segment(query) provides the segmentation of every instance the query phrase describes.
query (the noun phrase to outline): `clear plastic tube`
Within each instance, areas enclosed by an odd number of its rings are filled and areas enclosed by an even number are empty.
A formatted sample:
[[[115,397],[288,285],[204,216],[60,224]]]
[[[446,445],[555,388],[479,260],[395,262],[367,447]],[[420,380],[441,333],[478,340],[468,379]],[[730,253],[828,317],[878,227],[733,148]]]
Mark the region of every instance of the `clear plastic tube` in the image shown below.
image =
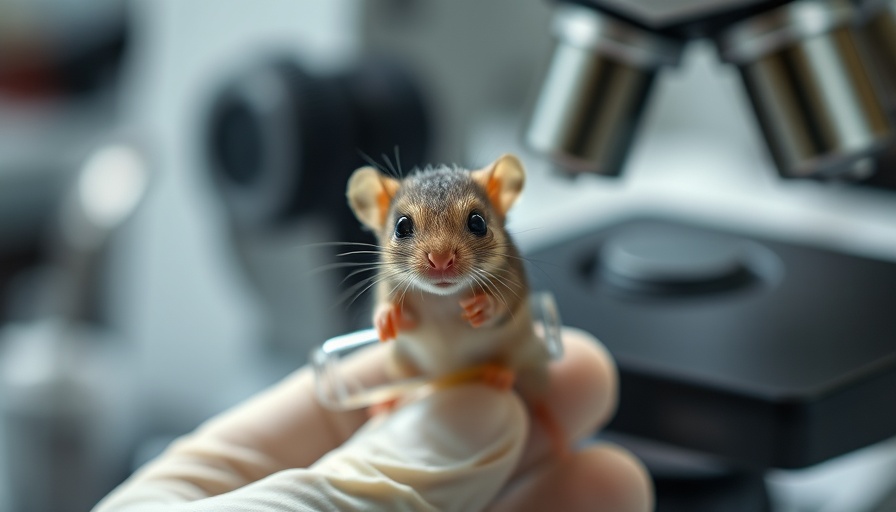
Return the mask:
[[[351,410],[379,404],[417,390],[431,383],[427,378],[415,378],[395,381],[389,378],[386,372],[360,372],[352,368],[350,355],[359,350],[379,344],[379,339],[375,329],[366,329],[328,339],[317,349],[313,351],[310,359],[315,376],[317,400],[324,406],[333,410]],[[553,296],[550,292],[533,292],[529,298],[536,333],[543,342],[551,359],[560,359],[563,354],[560,314]]]

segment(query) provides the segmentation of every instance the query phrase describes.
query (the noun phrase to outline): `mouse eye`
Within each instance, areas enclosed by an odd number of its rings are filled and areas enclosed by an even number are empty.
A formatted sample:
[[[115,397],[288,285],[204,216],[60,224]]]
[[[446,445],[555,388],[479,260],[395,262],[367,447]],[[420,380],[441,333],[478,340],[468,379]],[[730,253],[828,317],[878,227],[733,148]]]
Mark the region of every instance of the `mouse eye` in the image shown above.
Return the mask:
[[[467,226],[470,232],[477,236],[484,236],[487,231],[487,227],[486,222],[482,215],[473,211],[468,218]]]
[[[410,237],[413,233],[413,224],[410,218],[406,216],[401,216],[397,221],[395,227],[395,237],[400,239]]]

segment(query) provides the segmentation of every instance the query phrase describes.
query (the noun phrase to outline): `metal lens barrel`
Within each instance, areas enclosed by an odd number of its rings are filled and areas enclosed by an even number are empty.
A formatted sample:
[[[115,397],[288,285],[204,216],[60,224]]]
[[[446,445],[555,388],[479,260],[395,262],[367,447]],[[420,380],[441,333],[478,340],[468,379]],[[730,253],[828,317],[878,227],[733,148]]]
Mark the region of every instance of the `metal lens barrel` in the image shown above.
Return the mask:
[[[601,14],[589,8],[575,5],[562,5],[557,8],[554,20],[554,34],[558,41],[538,98],[534,106],[525,136],[527,143],[536,150],[548,155],[563,168],[572,172],[588,172],[606,175],[618,175],[621,171],[645,103],[660,66],[677,64],[682,48],[678,42],[665,39]]]
[[[792,178],[829,178],[864,174],[873,169],[873,157],[885,150],[892,136],[891,126],[859,49],[853,27],[855,10],[846,0],[809,1],[799,0],[730,26],[717,40],[722,58],[738,67],[768,145],[781,175]]]

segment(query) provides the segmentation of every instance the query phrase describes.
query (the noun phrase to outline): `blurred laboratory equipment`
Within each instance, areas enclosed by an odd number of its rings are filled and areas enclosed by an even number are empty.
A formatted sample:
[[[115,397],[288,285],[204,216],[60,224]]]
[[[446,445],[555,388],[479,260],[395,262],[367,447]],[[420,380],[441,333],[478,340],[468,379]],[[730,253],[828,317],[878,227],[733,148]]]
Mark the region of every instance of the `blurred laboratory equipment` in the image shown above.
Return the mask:
[[[896,302],[896,264],[778,240],[704,220],[678,218],[660,210],[641,207],[527,254],[552,266],[531,273],[536,286],[552,286],[567,321],[594,333],[605,342],[620,364],[621,406],[610,428],[647,461],[657,482],[659,510],[770,510],[762,478],[765,468],[805,468],[890,438],[896,434],[896,413],[891,406],[896,386],[896,326],[887,305]],[[885,184],[896,171],[886,157],[893,147],[892,90],[891,3],[831,0],[778,2],[675,2],[593,0],[557,3],[554,18],[556,48],[528,124],[525,141],[565,171],[619,176],[657,68],[673,66],[682,46],[698,38],[714,41],[720,60],[737,68],[768,150],[781,177]],[[672,458],[654,443],[677,447]]]
[[[129,42],[129,22],[124,2],[120,0],[96,0],[75,3],[62,0],[44,0],[33,2],[3,0],[0,4],[0,238],[4,255],[10,256],[37,242],[35,237],[51,222],[50,213],[59,199],[63,182],[84,152],[115,121],[120,73]]]
[[[891,262],[770,236],[761,231],[684,217],[641,203],[590,219],[564,219],[582,229],[527,246],[534,284],[554,291],[566,322],[593,331],[610,349],[620,364],[622,401],[612,434],[643,455],[658,481],[660,510],[766,510],[770,506],[765,481],[770,468],[805,468],[857,450],[896,435],[896,416],[883,412],[893,391],[895,325],[884,309],[896,299],[896,268]],[[521,134],[527,144],[567,174],[614,176],[624,185],[651,100],[658,93],[664,75],[681,66],[682,56],[698,39],[715,47],[716,59],[738,75],[743,101],[779,177],[881,187],[893,182],[892,86],[885,80],[891,55],[874,41],[888,38],[891,2],[807,1],[716,1],[585,0],[573,2],[476,2],[376,1],[360,4],[356,41],[363,54],[384,55],[411,72],[426,106],[432,160],[461,162],[482,159],[481,134],[519,127],[496,119],[522,120],[530,87],[544,73]],[[212,123],[212,140],[243,140],[220,147],[209,157],[242,265],[270,311],[281,311],[276,346],[295,346],[300,338],[327,337],[340,332],[314,328],[291,307],[313,301],[296,290],[334,289],[332,280],[285,285],[289,269],[309,268],[334,262],[332,252],[316,259],[298,255],[272,263],[274,255],[285,255],[282,241],[364,240],[339,230],[309,238],[321,225],[314,214],[285,215],[284,197],[306,178],[305,165],[291,164],[291,178],[253,181],[257,164],[242,165],[233,173],[221,161],[264,161],[256,147],[268,147],[270,162],[283,162],[276,129],[230,127],[220,118]],[[280,113],[311,123],[293,112],[294,107],[271,108],[284,93],[259,94],[250,90],[300,90],[283,85],[286,73],[267,63],[235,80],[219,98],[244,98],[244,118],[299,133]],[[261,253],[258,233],[280,233],[266,259],[247,257],[249,249]],[[353,319],[331,314],[325,324],[364,325],[363,306]],[[262,227],[257,220],[279,216],[290,229]],[[341,190],[337,175],[328,173],[334,205]],[[326,110],[340,119],[345,109],[333,104]],[[401,158],[405,169],[424,160]],[[538,204],[541,212],[563,207]]]
[[[294,367],[303,363],[311,349],[326,338],[368,324],[370,307],[367,296],[355,301],[372,276],[356,273],[358,261],[372,261],[369,236],[361,231],[345,202],[345,185],[352,170],[365,165],[376,165],[395,175],[423,164],[430,139],[429,115],[425,96],[411,74],[397,63],[370,56],[342,70],[312,73],[294,59],[272,56],[268,61],[254,63],[231,78],[214,97],[204,128],[209,169],[226,214],[229,238],[240,266],[265,306],[268,347]],[[342,252],[354,256],[350,261],[337,256]]]
[[[532,147],[550,156],[569,170],[615,175],[621,172],[645,104],[660,68],[677,65],[681,51],[681,43],[596,13],[588,8],[572,5],[558,7],[554,20],[553,30],[557,43],[539,100],[534,107],[526,138]]]
[[[738,67],[770,150],[782,175],[786,177],[829,177],[852,174],[866,177],[875,171],[873,157],[879,155],[892,139],[892,129],[879,95],[875,92],[870,72],[858,53],[858,38],[853,27],[857,20],[856,10],[850,2],[793,2],[734,24],[719,36],[719,48],[722,58]]]
[[[10,510],[28,512],[87,510],[128,473],[137,433],[135,418],[137,398],[132,347],[125,344],[113,332],[97,323],[92,310],[102,275],[101,266],[110,238],[138,207],[150,182],[145,156],[131,144],[112,143],[100,147],[88,157],[66,195],[60,208],[51,251],[51,274],[46,292],[50,302],[49,310],[32,320],[11,323],[0,329],[0,436],[3,440],[4,464]]]
[[[857,176],[866,178],[875,171],[874,158],[881,155],[893,139],[892,127],[874,80],[869,57],[861,57],[859,47],[862,38],[859,11],[849,0],[774,2],[738,2],[732,7],[722,2],[696,1],[657,7],[646,1],[628,3],[596,0],[579,4],[560,2],[555,17],[556,50],[527,130],[528,143],[571,171],[582,170],[608,175],[619,174],[657,67],[674,64],[681,45],[688,40],[707,36],[717,42],[720,57],[740,70],[744,85],[771,153],[782,176],[799,178]],[[868,33],[886,38],[886,28],[873,27]],[[877,25],[885,24],[886,9],[876,9],[884,12],[876,15]]]
[[[131,139],[110,135],[120,128],[121,76],[130,42],[131,28],[127,1],[93,0],[86,2],[1,0],[0,5],[0,455],[0,508],[14,512],[85,511],[129,472],[136,436],[136,386],[132,348],[110,326],[103,304],[112,236],[140,203],[148,183],[148,170],[142,150]]]
[[[823,489],[851,486],[871,494],[862,471],[872,468],[885,486],[886,464],[868,464],[868,453],[890,454],[896,421],[885,401],[893,395],[893,283],[895,252],[887,242],[887,188],[896,189],[896,147],[893,143],[893,1],[777,0],[488,0],[204,1],[0,1],[0,286],[4,300],[0,319],[36,327],[15,339],[75,340],[80,329],[34,320],[35,286],[21,284],[34,268],[87,265],[77,258],[49,259],[46,235],[87,149],[100,147],[118,118],[119,75],[136,34],[148,37],[138,110],[160,141],[161,179],[140,220],[128,229],[130,251],[112,286],[120,293],[136,289],[137,301],[119,310],[60,300],[53,308],[126,326],[141,350],[143,443],[183,433],[214,412],[304,363],[311,345],[370,323],[351,268],[334,265],[363,261],[365,255],[335,256],[365,248],[327,244],[374,241],[352,220],[343,195],[348,173],[370,160],[405,171],[428,162],[454,162],[471,167],[528,143],[531,181],[511,221],[528,259],[534,285],[553,291],[565,323],[588,329],[605,343],[619,362],[622,402],[611,433],[644,457],[657,482],[659,510],[761,510],[781,475],[830,474],[831,464],[854,464]],[[87,329],[89,342],[26,342],[35,354],[53,346],[101,346],[91,340],[110,334],[104,321]],[[733,83],[727,97],[699,81]],[[686,132],[701,121],[704,132]]]

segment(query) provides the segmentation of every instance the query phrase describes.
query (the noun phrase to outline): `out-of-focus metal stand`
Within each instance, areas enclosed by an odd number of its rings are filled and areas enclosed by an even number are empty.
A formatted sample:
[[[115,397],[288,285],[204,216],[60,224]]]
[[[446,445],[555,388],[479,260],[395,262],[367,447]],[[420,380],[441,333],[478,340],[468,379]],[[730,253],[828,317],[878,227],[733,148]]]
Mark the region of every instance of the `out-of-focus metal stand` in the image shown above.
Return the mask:
[[[133,145],[112,143],[101,147],[91,154],[65,196],[52,242],[50,274],[45,292],[49,308],[30,321],[7,324],[0,332],[0,434],[10,510],[26,512],[68,511],[77,512],[88,509],[128,473],[137,435],[136,413],[138,400],[132,351],[117,336],[92,318],[95,293],[100,288],[101,271],[108,241],[139,205],[150,182],[145,156]]]
[[[130,3],[120,0],[94,0],[86,2],[0,2],[0,214],[0,462],[0,509],[16,512],[84,512],[128,474],[138,433],[136,376],[132,348],[111,327],[102,304],[109,250],[115,235],[141,202],[149,183],[149,166],[141,140],[122,133],[119,113],[121,70],[131,38]]]

